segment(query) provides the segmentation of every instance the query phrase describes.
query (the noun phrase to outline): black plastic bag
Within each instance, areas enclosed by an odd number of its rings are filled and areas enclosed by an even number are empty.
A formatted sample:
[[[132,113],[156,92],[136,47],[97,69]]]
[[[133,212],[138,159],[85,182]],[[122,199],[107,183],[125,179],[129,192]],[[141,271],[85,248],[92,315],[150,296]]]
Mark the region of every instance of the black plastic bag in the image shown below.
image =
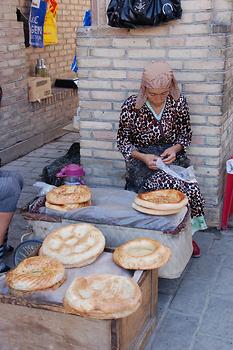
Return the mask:
[[[58,158],[49,165],[43,168],[42,175],[42,181],[52,185],[59,186],[63,184],[63,179],[59,178],[56,177],[56,174],[65,166],[72,163],[73,164],[80,164],[80,144],[78,143],[73,143],[68,151],[65,155]]]
[[[20,9],[17,8],[16,13],[17,17],[17,21],[22,22],[23,22],[24,38],[25,47],[29,47],[30,46],[29,39],[29,21],[27,17],[22,13]]]
[[[108,25],[114,27],[131,28],[135,28],[139,26],[155,26],[163,22],[167,22],[167,21],[181,18],[182,12],[181,4],[180,0],[111,0],[108,7],[107,11],[108,21]]]

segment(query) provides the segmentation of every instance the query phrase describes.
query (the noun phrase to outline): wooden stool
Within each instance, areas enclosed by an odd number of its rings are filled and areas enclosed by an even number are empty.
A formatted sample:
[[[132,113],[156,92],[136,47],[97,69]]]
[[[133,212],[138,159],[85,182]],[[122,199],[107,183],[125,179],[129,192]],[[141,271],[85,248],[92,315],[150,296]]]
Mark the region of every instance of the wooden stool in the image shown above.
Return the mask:
[[[224,201],[222,213],[221,228],[221,229],[225,230],[228,228],[228,224],[230,216],[233,212],[233,155],[227,162],[227,171],[225,188],[224,197]]]

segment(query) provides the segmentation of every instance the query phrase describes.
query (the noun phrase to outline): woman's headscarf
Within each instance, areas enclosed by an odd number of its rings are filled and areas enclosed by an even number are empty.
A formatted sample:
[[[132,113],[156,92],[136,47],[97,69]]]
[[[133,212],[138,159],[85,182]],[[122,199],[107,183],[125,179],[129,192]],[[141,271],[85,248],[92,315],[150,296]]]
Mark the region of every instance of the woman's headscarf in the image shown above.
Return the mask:
[[[180,91],[176,80],[173,74],[173,72],[169,65],[164,61],[152,61],[146,65],[143,72],[140,90],[136,100],[136,109],[140,109],[145,103],[147,99],[145,94],[146,88],[157,89],[168,89],[171,96],[177,101],[180,95]]]

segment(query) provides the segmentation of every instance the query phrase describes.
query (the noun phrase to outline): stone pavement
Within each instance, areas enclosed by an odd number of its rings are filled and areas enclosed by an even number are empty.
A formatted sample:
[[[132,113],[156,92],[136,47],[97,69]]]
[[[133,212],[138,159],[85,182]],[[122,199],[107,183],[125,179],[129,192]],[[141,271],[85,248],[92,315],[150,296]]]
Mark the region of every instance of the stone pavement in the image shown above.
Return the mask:
[[[159,279],[158,314],[158,325],[145,350],[233,350],[233,238],[233,229],[223,232],[213,229],[195,234],[196,241],[201,245],[202,255],[199,259],[191,259],[186,269],[180,278],[172,280]],[[41,169],[58,157],[65,154],[72,142],[78,141],[78,133],[70,133],[8,164],[1,168],[20,171],[24,177],[25,185],[19,203],[20,208],[35,196],[36,192],[32,185],[35,181],[40,180]],[[16,247],[20,241],[20,236],[28,229],[26,221],[16,212],[10,230],[10,241]]]

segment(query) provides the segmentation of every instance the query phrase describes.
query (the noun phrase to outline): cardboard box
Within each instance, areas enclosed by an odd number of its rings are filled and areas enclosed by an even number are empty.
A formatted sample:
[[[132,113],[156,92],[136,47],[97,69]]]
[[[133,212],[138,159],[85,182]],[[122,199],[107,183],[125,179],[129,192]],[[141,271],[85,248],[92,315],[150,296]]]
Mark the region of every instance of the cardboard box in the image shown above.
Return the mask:
[[[28,79],[28,83],[29,101],[32,102],[39,101],[40,103],[40,100],[45,99],[51,96],[52,96],[51,85],[51,79],[48,77],[29,77]]]

